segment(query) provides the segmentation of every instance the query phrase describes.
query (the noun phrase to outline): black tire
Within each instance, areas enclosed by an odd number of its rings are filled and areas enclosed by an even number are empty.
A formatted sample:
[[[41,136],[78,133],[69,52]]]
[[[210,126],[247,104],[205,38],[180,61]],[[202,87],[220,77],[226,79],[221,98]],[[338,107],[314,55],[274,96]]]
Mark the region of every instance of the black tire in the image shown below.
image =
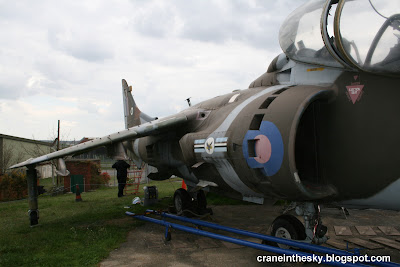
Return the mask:
[[[284,215],[277,218],[273,223],[272,227],[271,236],[282,238],[284,238],[294,240],[304,240],[305,238],[305,229],[303,225],[301,223],[296,217],[288,215]],[[290,246],[282,244],[273,243],[273,245],[286,249],[290,248]]]
[[[290,215],[282,215],[281,218],[283,218],[289,221],[294,227],[297,235],[297,239],[295,240],[305,240],[306,238],[305,228],[302,222],[294,216]]]
[[[191,198],[189,194],[185,189],[181,188],[180,188],[176,190],[174,194],[174,206],[178,215],[182,215],[184,211],[185,210],[190,209],[191,205]]]

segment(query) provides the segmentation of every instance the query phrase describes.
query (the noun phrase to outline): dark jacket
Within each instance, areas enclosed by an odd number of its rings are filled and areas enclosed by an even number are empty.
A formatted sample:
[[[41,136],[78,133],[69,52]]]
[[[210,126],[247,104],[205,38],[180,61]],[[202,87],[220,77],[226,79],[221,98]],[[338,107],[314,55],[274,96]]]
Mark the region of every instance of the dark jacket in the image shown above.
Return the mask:
[[[131,166],[123,160],[119,160],[113,164],[112,167],[113,169],[114,167],[117,171],[117,179],[119,183],[126,183],[127,175],[127,169]]]

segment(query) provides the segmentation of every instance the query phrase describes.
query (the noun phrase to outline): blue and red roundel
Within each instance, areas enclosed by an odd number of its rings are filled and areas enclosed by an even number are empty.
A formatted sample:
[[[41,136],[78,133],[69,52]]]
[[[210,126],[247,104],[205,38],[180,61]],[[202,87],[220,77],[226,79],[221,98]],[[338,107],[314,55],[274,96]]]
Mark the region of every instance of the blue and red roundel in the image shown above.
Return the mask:
[[[267,176],[271,176],[277,173],[279,170],[283,161],[284,149],[282,137],[279,130],[272,122],[266,121],[262,121],[259,130],[249,130],[246,134],[243,140],[243,153],[246,160],[250,168],[261,168],[262,172]]]

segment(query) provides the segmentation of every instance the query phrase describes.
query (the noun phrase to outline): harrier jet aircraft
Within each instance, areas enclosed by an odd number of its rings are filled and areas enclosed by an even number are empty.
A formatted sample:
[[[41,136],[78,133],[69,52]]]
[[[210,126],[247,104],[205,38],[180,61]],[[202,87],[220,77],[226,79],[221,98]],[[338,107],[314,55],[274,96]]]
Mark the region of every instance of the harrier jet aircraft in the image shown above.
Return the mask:
[[[131,157],[139,163],[144,161],[158,170],[148,176],[155,180],[167,179],[173,175],[182,177],[188,186],[188,190],[178,189],[173,198],[178,212],[196,205],[199,211],[206,206],[204,189],[261,204],[270,197],[295,201],[297,214],[305,217],[304,225],[293,216],[284,215],[275,220],[272,234],[317,243],[324,242],[326,229],[320,221],[318,204],[334,202],[347,205],[400,210],[400,120],[396,117],[400,115],[400,7],[397,0],[366,1],[354,0],[313,0],[294,11],[285,21],[280,29],[279,40],[283,53],[277,56],[270,64],[267,71],[251,83],[248,89],[239,90],[198,103],[177,114],[159,120],[141,112],[131,95],[131,88],[122,80],[126,129],[116,133],[17,164],[11,168],[27,166],[30,192],[31,223],[37,223],[37,205],[35,164],[57,158],[61,164],[65,157],[79,154],[103,145],[117,157]]]

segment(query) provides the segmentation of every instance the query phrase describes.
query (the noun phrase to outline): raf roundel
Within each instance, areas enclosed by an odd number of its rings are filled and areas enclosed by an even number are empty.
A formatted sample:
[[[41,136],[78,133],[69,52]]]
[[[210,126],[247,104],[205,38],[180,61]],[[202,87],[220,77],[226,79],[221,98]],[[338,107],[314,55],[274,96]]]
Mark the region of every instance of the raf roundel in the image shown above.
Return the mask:
[[[206,140],[204,145],[206,153],[211,155],[212,153],[213,155],[215,145],[215,141],[213,137],[211,137]]]
[[[278,172],[282,164],[284,151],[283,141],[279,129],[271,122],[267,121],[263,121],[258,130],[249,130],[246,134],[243,140],[243,154],[250,168],[258,168],[267,176],[272,176]]]

